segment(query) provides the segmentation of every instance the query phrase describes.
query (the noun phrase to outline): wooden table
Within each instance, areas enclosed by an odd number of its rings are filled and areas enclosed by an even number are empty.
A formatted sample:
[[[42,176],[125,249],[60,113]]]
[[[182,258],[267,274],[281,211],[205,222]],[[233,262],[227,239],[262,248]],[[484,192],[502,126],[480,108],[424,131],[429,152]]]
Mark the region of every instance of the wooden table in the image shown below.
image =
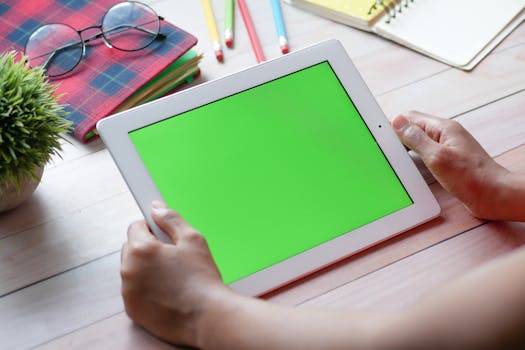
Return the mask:
[[[0,349],[159,349],[172,348],[132,324],[124,312],[120,293],[119,256],[127,225],[142,216],[101,140],[85,145],[73,140],[64,146],[63,159],[57,158],[47,166],[42,182],[32,198],[17,209],[0,215]],[[521,25],[471,73],[457,70],[373,35],[331,22],[285,5],[283,9],[292,51],[324,39],[337,38],[342,42],[389,119],[409,108],[459,120],[499,162],[513,170],[525,172],[525,25]],[[515,248],[524,242],[525,224],[486,222],[472,217],[458,201],[427,176],[428,181],[443,210],[441,217],[364,252],[268,297],[274,302],[296,306],[311,305],[349,309],[400,310],[416,302],[420,296],[481,264]],[[234,50],[225,49],[225,64],[219,64],[214,58],[199,1],[192,0],[176,1],[147,1],[166,19],[195,34],[201,40],[198,46],[205,56],[201,64],[202,76],[196,83],[223,76],[256,63],[240,15],[236,16],[236,41]],[[249,0],[249,4],[267,59],[280,56],[269,1]],[[215,0],[216,18],[222,28],[223,1]]]

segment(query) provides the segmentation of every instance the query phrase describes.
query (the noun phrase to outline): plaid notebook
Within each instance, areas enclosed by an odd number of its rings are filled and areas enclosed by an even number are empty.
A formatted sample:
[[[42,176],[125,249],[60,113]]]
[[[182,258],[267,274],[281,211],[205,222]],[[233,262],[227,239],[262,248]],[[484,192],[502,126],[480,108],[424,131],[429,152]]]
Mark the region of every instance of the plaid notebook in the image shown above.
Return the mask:
[[[86,46],[86,55],[71,74],[51,81],[58,84],[57,94],[61,95],[60,102],[67,105],[70,113],[66,118],[74,123],[74,137],[86,143],[86,137],[92,133],[98,120],[109,115],[146,83],[155,77],[196,44],[197,40],[194,36],[162,20],[160,32],[166,35],[166,39],[157,41],[143,50],[134,52],[125,52],[107,47],[102,40],[98,40],[92,45]],[[121,1],[113,0],[62,0],[18,1],[8,0],[0,3],[0,52],[12,50],[23,52],[25,44],[30,34],[40,25],[52,23],[65,23],[76,29],[82,29],[89,26],[99,24],[105,13],[110,7]]]

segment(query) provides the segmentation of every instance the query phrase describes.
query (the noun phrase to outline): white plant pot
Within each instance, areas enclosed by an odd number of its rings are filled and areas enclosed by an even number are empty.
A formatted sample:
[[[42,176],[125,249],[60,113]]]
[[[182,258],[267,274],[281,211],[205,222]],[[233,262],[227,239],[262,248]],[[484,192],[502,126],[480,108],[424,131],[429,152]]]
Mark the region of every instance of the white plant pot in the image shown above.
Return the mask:
[[[21,180],[21,184],[20,189],[13,183],[0,184],[0,213],[14,208],[21,204],[31,196],[36,189],[41,179],[43,172],[44,168],[43,166],[36,170],[37,179],[30,177],[23,177]]]

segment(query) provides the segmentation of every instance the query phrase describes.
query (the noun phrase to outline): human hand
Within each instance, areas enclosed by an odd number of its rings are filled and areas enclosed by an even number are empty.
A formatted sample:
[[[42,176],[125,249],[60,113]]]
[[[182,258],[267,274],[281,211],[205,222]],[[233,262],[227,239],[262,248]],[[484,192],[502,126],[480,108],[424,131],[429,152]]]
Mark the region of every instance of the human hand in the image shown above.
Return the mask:
[[[208,304],[226,296],[231,291],[222,282],[220,274],[214,262],[204,237],[181,218],[179,214],[167,208],[163,203],[154,202],[152,212],[153,221],[171,238],[173,244],[163,244],[149,230],[145,221],[137,221],[128,227],[128,241],[123,245],[121,260],[122,294],[127,314],[138,324],[157,336],[174,344],[195,346],[197,342],[199,323]]]
[[[436,117],[418,112],[412,111],[404,115],[399,115],[392,120],[392,124],[399,138],[405,145],[420,155],[425,164],[444,188],[463,202],[467,209],[475,216],[490,219],[500,219],[494,204],[500,190],[509,172],[494,161],[468,131],[455,121]]]

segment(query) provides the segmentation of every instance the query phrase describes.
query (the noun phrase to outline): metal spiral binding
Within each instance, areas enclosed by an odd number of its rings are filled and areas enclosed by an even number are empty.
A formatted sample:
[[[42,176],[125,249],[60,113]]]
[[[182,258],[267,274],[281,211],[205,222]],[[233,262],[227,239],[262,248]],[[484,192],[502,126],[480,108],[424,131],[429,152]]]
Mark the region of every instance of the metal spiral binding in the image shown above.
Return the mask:
[[[403,13],[403,8],[408,8],[411,3],[414,3],[415,0],[401,0],[397,3],[391,2],[387,5],[384,0],[377,0],[370,8],[368,12],[369,16],[374,11],[381,9],[385,10],[387,16],[386,23],[390,23],[392,19],[394,19],[398,13]]]

